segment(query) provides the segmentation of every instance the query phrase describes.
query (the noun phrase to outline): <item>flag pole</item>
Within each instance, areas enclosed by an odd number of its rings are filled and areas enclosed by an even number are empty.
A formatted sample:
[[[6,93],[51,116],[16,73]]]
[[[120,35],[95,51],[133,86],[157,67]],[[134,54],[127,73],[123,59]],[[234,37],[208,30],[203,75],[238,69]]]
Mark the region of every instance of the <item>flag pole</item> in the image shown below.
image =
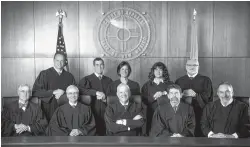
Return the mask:
[[[63,17],[67,17],[67,16],[66,12],[61,9],[56,12],[56,17],[59,17],[58,32],[57,41],[56,52],[60,52],[60,53],[64,54],[65,58],[65,70],[68,71],[69,71],[68,61],[67,56],[65,44],[63,34],[63,25],[62,21]]]

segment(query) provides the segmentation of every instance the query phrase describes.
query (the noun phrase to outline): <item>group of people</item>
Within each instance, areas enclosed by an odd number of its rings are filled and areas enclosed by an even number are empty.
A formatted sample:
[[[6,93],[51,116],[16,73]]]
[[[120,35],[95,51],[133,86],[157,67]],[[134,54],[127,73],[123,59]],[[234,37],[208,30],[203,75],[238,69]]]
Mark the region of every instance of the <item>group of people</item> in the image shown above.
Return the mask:
[[[31,95],[40,98],[41,102],[40,106],[29,101],[31,90],[29,85],[20,85],[18,89],[19,100],[5,107],[2,113],[2,136],[37,136],[41,135],[54,136],[92,136],[96,135],[103,136],[158,136],[181,137],[193,137],[232,138],[247,137],[249,134],[245,124],[249,124],[248,115],[248,105],[233,99],[233,88],[231,84],[227,82],[220,83],[217,89],[218,100],[213,101],[213,88],[210,78],[199,74],[199,61],[191,59],[186,62],[186,66],[187,74],[177,79],[175,83],[171,81],[167,68],[164,63],[160,62],[155,63],[152,67],[148,77],[150,79],[140,88],[138,83],[129,79],[132,69],[128,62],[122,61],[117,68],[117,73],[120,78],[115,81],[103,74],[104,68],[104,60],[100,58],[93,59],[94,73],[81,79],[77,86],[73,75],[69,72],[64,70],[65,62],[65,55],[57,52],[54,56],[54,67],[41,71],[34,83]],[[87,95],[91,96],[91,102],[90,106],[78,102],[79,95]],[[117,96],[117,100],[112,103],[107,102],[107,96]],[[68,99],[68,103],[60,106],[58,102],[61,99]],[[136,95],[141,95],[141,101],[139,102],[132,99]]]

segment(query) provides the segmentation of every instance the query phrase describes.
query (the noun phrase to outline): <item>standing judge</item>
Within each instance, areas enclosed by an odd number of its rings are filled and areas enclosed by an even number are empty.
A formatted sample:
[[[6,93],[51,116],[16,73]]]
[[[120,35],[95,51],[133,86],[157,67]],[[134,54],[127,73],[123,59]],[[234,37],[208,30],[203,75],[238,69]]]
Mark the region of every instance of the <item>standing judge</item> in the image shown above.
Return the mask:
[[[192,105],[194,109],[196,119],[196,123],[195,136],[199,137],[203,136],[200,126],[200,122],[202,113],[202,110],[204,107],[208,102],[212,102],[213,98],[213,92],[212,83],[209,77],[205,76],[202,75],[198,73],[199,68],[199,64],[198,60],[194,59],[191,59],[186,62],[186,65],[187,75],[181,77],[177,79],[175,83],[179,85],[182,88],[183,92],[183,98],[185,102]]]
[[[173,84],[174,85],[169,85],[167,91],[170,102],[165,104],[158,107],[157,108],[154,114],[152,122],[152,127],[150,136],[160,136],[181,137],[190,137],[194,136],[195,124],[195,117],[193,109],[191,105],[181,102],[182,94],[180,86]]]
[[[248,118],[248,109],[247,105],[237,100],[233,99],[233,89],[232,85],[227,82],[222,82],[219,86],[217,90],[217,94],[219,98],[220,99],[215,101],[211,103],[210,103],[204,108],[201,123],[201,127],[204,134],[206,136],[210,138],[232,138],[247,137],[249,134],[248,130],[245,125],[249,123]]]
[[[49,121],[52,116],[54,112],[58,106],[57,100],[61,98],[65,98],[66,100],[66,96],[64,95],[66,88],[70,85],[75,84],[75,80],[72,74],[67,71],[64,70],[65,62],[65,55],[59,52],[57,52],[56,54],[55,52],[53,63],[54,61],[54,67],[41,71],[34,83],[33,88],[33,96],[35,96],[41,98],[41,107],[44,112],[47,119]]]
[[[90,107],[85,105],[78,102],[79,91],[77,87],[73,85],[71,85],[67,88],[66,92],[69,102],[59,107],[55,112],[52,117],[47,130],[47,134],[50,136],[90,136],[95,135],[95,130],[96,132],[95,125],[95,121]]]
[[[118,65],[117,69],[117,73],[120,78],[120,79],[117,80],[113,82],[109,85],[108,94],[106,95],[110,95],[115,96],[117,92],[117,86],[122,83],[126,84],[130,87],[131,95],[140,95],[140,87],[138,83],[127,78],[130,76],[132,69],[131,71],[131,67],[129,63],[125,61],[123,61]]]
[[[103,59],[99,58],[95,58],[93,62],[94,69],[94,73],[85,77],[80,80],[79,85],[80,94],[83,95],[89,95],[93,97],[92,102],[91,104],[94,116],[96,121],[97,135],[104,136],[106,131],[104,119],[104,114],[106,106],[106,96],[108,87],[111,82],[112,84],[112,79],[108,77],[103,75],[104,69],[104,63]]]
[[[30,90],[29,86],[25,84],[26,85],[20,85],[18,89],[18,93],[19,99],[15,101],[8,106],[4,108],[2,112],[1,123],[1,133],[2,137],[15,136],[44,136],[45,134],[45,130],[47,126],[47,121],[44,115],[44,114],[38,104],[33,103],[29,101],[31,91]]]
[[[136,103],[130,99],[131,94],[129,86],[123,83],[122,83],[118,85],[117,90],[117,96],[119,100],[114,103],[107,106],[105,114],[105,119],[107,130],[107,135],[114,136],[135,136],[142,135],[142,127],[145,121],[145,114],[143,114],[144,110],[142,104],[140,103]]]
[[[158,106],[159,105],[166,103],[168,99],[167,98],[167,89],[168,85],[172,84],[173,82],[170,81],[168,70],[165,64],[161,62],[156,62],[152,67],[148,77],[149,79],[143,86],[141,92],[142,97],[142,101],[146,104],[147,108],[147,134],[149,134],[149,131],[151,127],[152,116],[153,116],[155,110]]]

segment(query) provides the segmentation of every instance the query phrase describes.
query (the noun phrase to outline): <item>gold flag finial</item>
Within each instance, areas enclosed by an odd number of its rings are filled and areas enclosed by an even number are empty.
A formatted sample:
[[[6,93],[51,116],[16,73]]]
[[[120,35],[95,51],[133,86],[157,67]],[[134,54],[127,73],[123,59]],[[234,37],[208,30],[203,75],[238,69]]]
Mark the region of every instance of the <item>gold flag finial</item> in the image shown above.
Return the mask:
[[[61,9],[56,12],[56,17],[60,16],[59,17],[59,22],[61,25],[63,17],[63,16],[67,17],[67,16],[66,12]]]

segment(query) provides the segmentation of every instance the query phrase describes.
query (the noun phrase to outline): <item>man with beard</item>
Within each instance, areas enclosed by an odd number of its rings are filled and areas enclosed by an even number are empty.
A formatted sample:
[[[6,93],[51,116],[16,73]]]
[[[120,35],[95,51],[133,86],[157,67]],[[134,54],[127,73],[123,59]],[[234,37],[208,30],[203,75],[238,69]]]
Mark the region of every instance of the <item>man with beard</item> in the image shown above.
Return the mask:
[[[212,102],[213,100],[213,92],[212,83],[209,77],[205,76],[202,75],[198,73],[199,68],[199,64],[198,60],[194,59],[191,59],[186,62],[186,65],[187,75],[183,76],[178,79],[177,79],[175,83],[179,85],[182,88],[183,92],[183,98],[185,102],[192,105],[194,109],[196,121],[195,136],[198,137],[204,136],[201,130],[200,123],[203,108],[208,102]]]
[[[247,105],[241,102],[234,99],[233,98],[233,88],[231,84],[227,82],[224,82],[218,85],[217,94],[219,98],[219,99],[211,103],[210,103],[204,108],[201,123],[201,127],[204,134],[206,136],[210,138],[232,138],[247,137],[249,134],[245,124],[248,124],[248,110]]]
[[[97,135],[98,135],[102,136],[106,134],[106,130],[105,125],[104,116],[106,105],[106,96],[108,87],[111,82],[112,84],[112,79],[108,77],[103,75],[104,69],[104,63],[103,59],[99,58],[95,58],[93,62],[94,70],[95,72],[92,74],[85,77],[80,80],[79,85],[80,94],[83,95],[88,95],[92,96],[92,101],[91,105],[96,122]]]
[[[195,122],[195,118],[193,109],[191,105],[181,102],[182,94],[180,86],[176,85],[177,84],[173,84],[168,86],[167,91],[168,95],[169,103],[163,104],[165,105],[158,106],[154,114],[152,122],[152,126],[150,134],[150,136],[154,136],[158,137],[162,136],[179,137],[190,137],[194,136]]]
[[[118,85],[117,90],[117,96],[119,100],[114,103],[107,106],[105,114],[105,119],[107,130],[107,135],[112,136],[134,136],[143,135],[142,132],[142,126],[143,126],[145,122],[145,118],[144,109],[141,103],[137,103],[129,99],[131,95],[131,92],[129,86],[123,83],[122,83]]]
[[[19,86],[18,91],[19,100],[16,101],[12,103],[7,107],[3,109],[1,120],[2,120],[1,125],[1,129],[2,127],[1,133],[2,137],[15,136],[44,136],[45,134],[45,130],[47,126],[47,121],[40,107],[36,104],[29,101],[30,95],[30,88],[28,85],[24,84]]]

